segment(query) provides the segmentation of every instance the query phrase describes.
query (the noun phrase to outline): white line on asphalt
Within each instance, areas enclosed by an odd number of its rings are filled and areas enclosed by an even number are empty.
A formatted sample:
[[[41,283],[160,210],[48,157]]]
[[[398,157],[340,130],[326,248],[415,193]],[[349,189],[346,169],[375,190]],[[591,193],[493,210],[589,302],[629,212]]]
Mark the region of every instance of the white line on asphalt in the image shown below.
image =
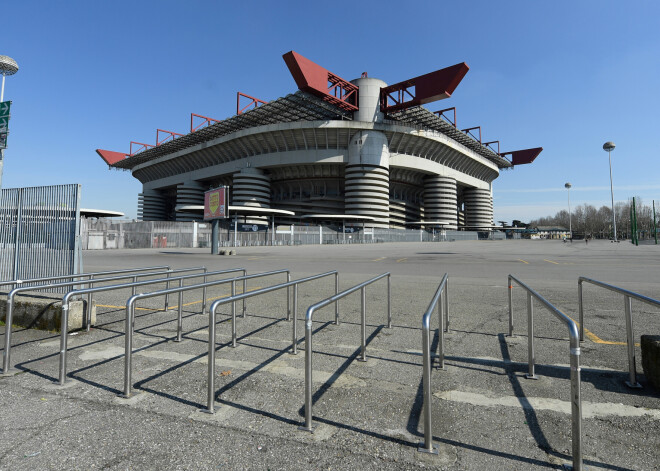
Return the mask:
[[[535,397],[501,396],[496,397],[464,391],[453,390],[433,393],[435,397],[445,400],[473,405],[494,407],[501,406],[506,407],[539,410],[549,410],[566,414],[571,414],[571,402],[551,398]],[[637,417],[648,416],[656,420],[660,420],[660,410],[650,409],[617,403],[594,403],[582,400],[582,418],[589,418],[609,416],[630,417]]]

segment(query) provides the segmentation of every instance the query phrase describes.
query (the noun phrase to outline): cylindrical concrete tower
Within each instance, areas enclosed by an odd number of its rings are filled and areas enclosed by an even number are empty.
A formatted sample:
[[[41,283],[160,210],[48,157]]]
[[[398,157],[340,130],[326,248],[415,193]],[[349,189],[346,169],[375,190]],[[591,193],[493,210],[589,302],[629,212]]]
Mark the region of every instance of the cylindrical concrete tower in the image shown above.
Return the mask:
[[[271,191],[270,178],[263,173],[260,169],[248,167],[241,170],[240,172],[233,175],[232,200],[232,205],[239,205],[255,207],[270,208],[270,201]]]
[[[189,205],[204,205],[204,189],[202,185],[194,181],[189,181],[184,183],[177,185],[176,192],[176,206]],[[176,218],[177,221],[197,221],[202,220],[202,215],[195,211],[185,212],[177,211]]]
[[[359,109],[355,111],[353,117],[354,121],[381,122],[384,120],[384,115],[380,109],[380,96],[381,88],[388,86],[385,82],[379,79],[363,77],[358,79],[352,80],[351,83],[359,87],[359,99],[358,103]]]
[[[143,192],[138,195],[138,220],[147,221],[160,221],[167,220],[167,211],[166,198],[159,190],[143,190]]]
[[[466,224],[469,230],[481,229],[485,230],[489,229],[493,224],[493,211],[492,196],[490,190],[474,188],[466,188],[464,191],[464,199]]]
[[[345,213],[376,218],[373,224],[376,227],[389,227],[389,149],[386,134],[376,131],[359,131],[351,137],[348,149],[348,163],[345,169]],[[386,86],[385,82],[371,78],[362,78],[351,81],[360,87],[359,94],[359,110],[354,113],[354,121],[378,122],[383,120],[383,114],[380,110],[380,89]]]
[[[457,184],[454,178],[436,175],[426,177],[424,181],[424,213],[426,221],[441,221],[449,224],[449,228],[456,229],[458,220],[457,201]]]

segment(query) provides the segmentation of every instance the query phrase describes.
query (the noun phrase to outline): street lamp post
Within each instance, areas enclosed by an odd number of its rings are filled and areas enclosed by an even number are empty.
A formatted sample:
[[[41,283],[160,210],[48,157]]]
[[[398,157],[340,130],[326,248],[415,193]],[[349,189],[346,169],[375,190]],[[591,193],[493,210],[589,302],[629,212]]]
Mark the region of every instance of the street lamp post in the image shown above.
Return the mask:
[[[2,84],[0,90],[0,102],[4,102],[4,96],[5,78],[7,75],[11,75],[15,74],[18,70],[18,66],[15,60],[8,56],[0,55],[0,72],[2,75]],[[0,148],[0,188],[2,181],[2,176],[4,161],[4,143],[2,148]],[[3,132],[7,132],[7,128],[5,127],[5,131]],[[5,123],[9,121],[7,116],[7,120]]]
[[[567,182],[566,184],[565,182],[565,187],[568,191],[568,199],[569,219],[569,237],[572,242],[572,223],[571,216],[570,195],[570,188],[572,187],[571,183]],[[586,238],[586,233],[585,236]]]
[[[611,189],[612,216],[614,237],[614,241],[618,243],[617,237],[616,220],[614,207],[613,192],[612,165],[611,167],[611,151],[615,149],[615,145],[612,141],[608,141],[603,145],[603,149],[608,152],[609,162],[610,177]]]

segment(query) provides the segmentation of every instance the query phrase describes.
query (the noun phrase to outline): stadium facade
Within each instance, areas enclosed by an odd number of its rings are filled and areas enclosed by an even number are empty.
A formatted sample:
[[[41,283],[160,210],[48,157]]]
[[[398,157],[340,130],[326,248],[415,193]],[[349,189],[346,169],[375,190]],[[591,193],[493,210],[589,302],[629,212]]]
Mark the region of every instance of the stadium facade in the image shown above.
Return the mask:
[[[144,185],[138,199],[138,218],[144,220],[200,221],[205,190],[227,185],[233,212],[248,219],[275,213],[280,223],[343,218],[365,222],[374,227],[394,228],[436,226],[448,228],[487,229],[493,226],[492,184],[502,170],[533,161],[543,148],[499,153],[499,142],[481,143],[480,128],[458,130],[453,109],[430,112],[424,105],[450,96],[468,71],[466,63],[459,64],[389,86],[384,81],[365,75],[349,82],[292,51],[283,56],[299,88],[296,92],[270,102],[265,102],[239,93],[236,115],[222,121],[197,115],[191,115],[191,132],[186,135],[158,129],[156,146],[132,142],[129,154],[98,149],[97,153],[113,168],[128,170]],[[241,110],[240,98],[250,102]]]

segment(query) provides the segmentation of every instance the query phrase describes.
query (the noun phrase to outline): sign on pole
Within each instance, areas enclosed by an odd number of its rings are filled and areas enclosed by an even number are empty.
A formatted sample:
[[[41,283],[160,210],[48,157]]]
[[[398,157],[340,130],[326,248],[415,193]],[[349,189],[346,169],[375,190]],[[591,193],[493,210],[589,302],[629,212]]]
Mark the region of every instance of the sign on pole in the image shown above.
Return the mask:
[[[225,218],[227,217],[227,209],[226,187],[219,187],[205,192],[204,203],[204,220],[209,220]]]
[[[6,101],[4,102],[0,102],[0,149],[6,149],[7,145],[8,129],[8,125],[10,114],[11,101]]]

